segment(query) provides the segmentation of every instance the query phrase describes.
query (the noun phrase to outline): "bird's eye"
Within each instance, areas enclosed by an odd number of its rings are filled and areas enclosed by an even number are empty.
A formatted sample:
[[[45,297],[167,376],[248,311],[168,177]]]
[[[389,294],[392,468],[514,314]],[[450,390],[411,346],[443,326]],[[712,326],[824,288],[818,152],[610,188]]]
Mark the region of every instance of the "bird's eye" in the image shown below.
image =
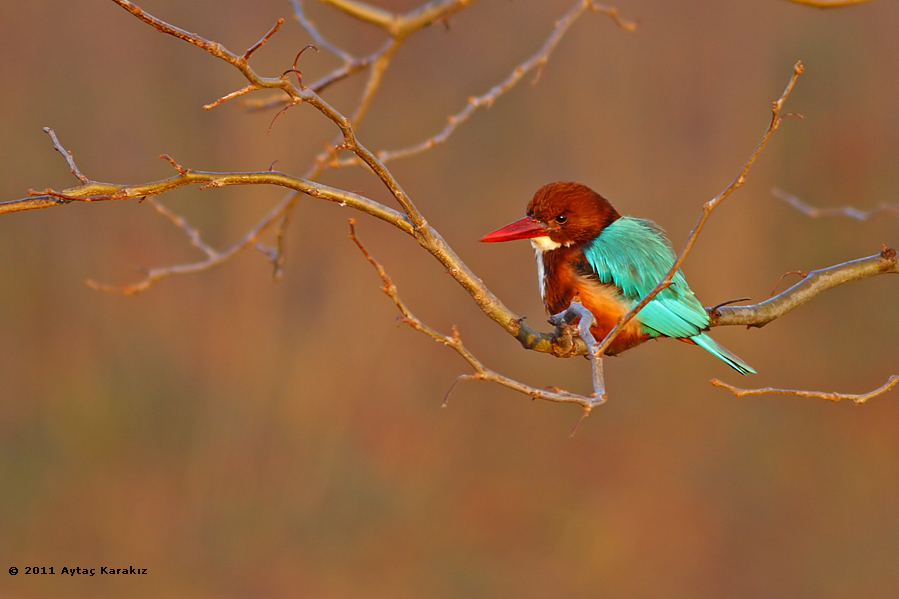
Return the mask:
[[[555,222],[562,224],[566,222],[567,220],[567,215],[563,214],[561,214],[556,217],[555,218]]]

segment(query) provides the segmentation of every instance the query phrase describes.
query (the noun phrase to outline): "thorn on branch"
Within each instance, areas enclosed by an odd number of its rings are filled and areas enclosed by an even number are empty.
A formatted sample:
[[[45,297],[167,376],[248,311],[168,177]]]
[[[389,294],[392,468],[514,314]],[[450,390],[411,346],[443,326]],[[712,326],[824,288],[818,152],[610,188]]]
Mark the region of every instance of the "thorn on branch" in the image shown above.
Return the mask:
[[[73,175],[75,175],[84,186],[90,183],[90,181],[86,176],[81,173],[74,160],[72,153],[64,148],[58,139],[53,129],[49,127],[44,127],[42,130],[50,136],[54,146],[54,149],[60,153],[64,157],[68,164]]]

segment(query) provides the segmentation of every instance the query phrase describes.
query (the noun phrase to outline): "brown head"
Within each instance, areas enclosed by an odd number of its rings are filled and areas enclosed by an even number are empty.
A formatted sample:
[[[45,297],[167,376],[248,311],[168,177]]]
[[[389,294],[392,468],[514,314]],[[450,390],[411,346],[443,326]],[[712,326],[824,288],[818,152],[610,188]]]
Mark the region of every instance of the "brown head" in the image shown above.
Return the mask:
[[[588,187],[578,183],[562,181],[545,185],[538,190],[528,205],[526,217],[481,238],[482,242],[495,242],[531,238],[543,246],[570,246],[588,242],[600,234],[602,230],[621,216],[607,200]],[[539,243],[539,237],[547,239]]]

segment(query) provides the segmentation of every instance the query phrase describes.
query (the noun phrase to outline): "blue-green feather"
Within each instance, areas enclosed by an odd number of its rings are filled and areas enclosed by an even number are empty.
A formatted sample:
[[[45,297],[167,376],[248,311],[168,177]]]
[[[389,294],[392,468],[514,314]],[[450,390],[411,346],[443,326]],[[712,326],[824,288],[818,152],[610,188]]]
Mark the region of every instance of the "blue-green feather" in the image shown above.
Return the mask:
[[[598,237],[583,247],[584,255],[600,282],[614,285],[620,289],[622,298],[627,305],[633,306],[652,290],[672,266],[676,257],[662,229],[652,221],[627,217],[621,217],[605,228]],[[702,332],[709,326],[709,316],[690,288],[680,270],[673,277],[671,286],[663,290],[639,312],[636,318],[651,337],[661,335],[678,338],[688,338],[744,374],[755,371]]]

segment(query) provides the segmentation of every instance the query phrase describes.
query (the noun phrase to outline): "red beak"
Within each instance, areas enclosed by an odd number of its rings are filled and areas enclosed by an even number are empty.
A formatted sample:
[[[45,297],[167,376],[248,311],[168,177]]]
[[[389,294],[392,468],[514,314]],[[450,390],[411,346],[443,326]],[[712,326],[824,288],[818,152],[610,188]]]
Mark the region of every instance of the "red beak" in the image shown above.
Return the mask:
[[[528,216],[510,224],[484,236],[479,240],[482,242],[498,242],[539,237],[548,235],[548,233],[544,225],[532,217]]]

